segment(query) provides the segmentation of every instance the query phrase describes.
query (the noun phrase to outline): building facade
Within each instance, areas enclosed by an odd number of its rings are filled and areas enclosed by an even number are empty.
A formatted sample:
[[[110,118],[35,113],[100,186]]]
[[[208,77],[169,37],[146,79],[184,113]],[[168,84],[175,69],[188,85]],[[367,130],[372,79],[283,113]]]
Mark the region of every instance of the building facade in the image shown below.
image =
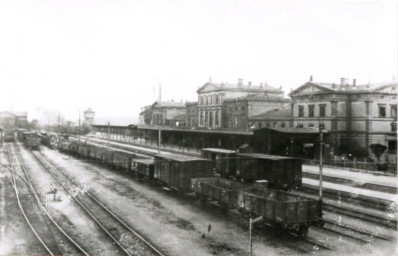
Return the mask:
[[[329,131],[336,147],[343,148],[343,145],[347,145],[346,151],[353,150],[353,147],[361,148],[368,152],[369,156],[372,156],[370,148],[372,144],[379,144],[384,145],[388,148],[386,158],[389,152],[396,152],[396,143],[397,139],[396,132],[397,108],[397,82],[376,84],[371,84],[357,85],[355,79],[349,84],[346,79],[342,78],[339,84],[331,83],[322,83],[310,81],[292,91],[289,95],[292,99],[292,112],[293,126],[301,128],[320,128]]]
[[[0,112],[0,126],[1,126],[6,129],[13,128],[27,128],[28,124],[28,120],[27,119],[28,113],[26,112],[6,111],[2,111],[4,112]]]
[[[245,97],[251,94],[261,94],[270,96],[283,97],[283,91],[265,84],[261,84],[256,86],[252,85],[251,82],[245,85],[242,79],[238,79],[238,84],[218,83],[214,83],[210,81],[206,83],[197,90],[198,98],[197,112],[198,118],[198,127],[217,129],[225,127],[223,116],[223,104],[226,99]]]
[[[186,108],[185,103],[181,102],[167,101],[169,102],[155,102],[150,106],[144,107],[143,111],[140,114],[140,120],[141,124],[160,125],[180,126],[185,125],[186,115]]]
[[[292,127],[291,112],[291,110],[290,105],[289,107],[281,108],[277,108],[269,110],[257,115],[255,115],[249,118],[249,122],[251,125],[251,127],[256,129],[261,128],[288,128]]]
[[[283,108],[290,108],[290,100],[282,97],[283,96],[267,96],[263,94],[256,94],[254,95],[250,95],[243,97],[226,99],[223,103],[222,120],[223,128],[232,129],[243,130],[247,130],[255,127],[255,123],[251,119],[255,116],[268,112],[268,111]]]
[[[198,127],[198,121],[197,123],[198,117],[197,110],[198,102],[187,102],[186,105],[186,126],[189,127]]]

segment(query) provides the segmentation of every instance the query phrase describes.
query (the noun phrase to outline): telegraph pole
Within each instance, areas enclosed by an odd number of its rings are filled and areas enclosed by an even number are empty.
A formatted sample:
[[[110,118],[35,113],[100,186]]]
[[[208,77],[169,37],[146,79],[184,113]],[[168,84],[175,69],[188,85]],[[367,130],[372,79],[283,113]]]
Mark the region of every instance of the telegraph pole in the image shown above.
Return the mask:
[[[319,166],[319,199],[322,203],[322,184],[323,166],[323,133],[321,127],[319,127],[320,135],[320,149]]]

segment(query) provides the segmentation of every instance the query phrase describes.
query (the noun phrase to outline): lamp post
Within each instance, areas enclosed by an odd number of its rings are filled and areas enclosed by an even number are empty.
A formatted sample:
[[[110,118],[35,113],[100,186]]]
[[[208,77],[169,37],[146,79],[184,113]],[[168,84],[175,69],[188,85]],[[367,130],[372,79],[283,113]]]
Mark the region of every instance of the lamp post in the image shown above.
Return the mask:
[[[250,245],[249,250],[249,256],[252,256],[252,225],[264,219],[263,218],[261,215],[260,217],[258,217],[254,219],[250,218],[249,221],[249,241]]]

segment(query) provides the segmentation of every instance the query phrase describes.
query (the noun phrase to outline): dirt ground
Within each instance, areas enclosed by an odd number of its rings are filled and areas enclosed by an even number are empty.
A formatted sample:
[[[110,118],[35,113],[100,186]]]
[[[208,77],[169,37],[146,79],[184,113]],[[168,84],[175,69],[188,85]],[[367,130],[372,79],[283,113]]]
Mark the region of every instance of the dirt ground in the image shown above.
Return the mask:
[[[126,175],[115,172],[101,166],[47,149],[43,149],[44,153],[50,157],[76,177],[107,204],[111,206],[116,213],[156,244],[165,252],[171,255],[219,255],[247,255],[249,245],[247,228],[224,216],[221,212],[210,207],[203,208],[198,203],[166,191],[156,186],[144,182],[140,182]],[[254,235],[253,242],[253,255],[296,255],[302,253],[294,248],[289,248],[284,242],[272,236],[272,232],[266,232],[259,235]],[[357,255],[364,255],[362,249],[366,248],[367,252],[371,252],[375,255],[394,252],[391,246],[386,250],[378,248],[376,250],[357,245],[350,245],[350,254],[355,256],[355,252],[361,252]],[[208,237],[207,230],[210,223],[212,227]],[[347,246],[347,243],[337,243],[343,247]],[[317,235],[315,231],[309,234]]]
[[[149,183],[136,180],[126,174],[116,172],[102,166],[42,147],[42,152],[75,177],[112,209],[116,214],[146,237],[168,255],[248,255],[249,243],[247,224],[242,226],[242,222],[227,216],[219,210],[211,206],[202,207],[199,202],[190,198],[180,196]],[[0,173],[0,255],[33,254],[32,246],[28,243],[34,239],[20,227],[23,222],[19,216],[11,185],[6,178],[4,166]],[[59,190],[60,201],[50,205],[56,217],[79,241],[84,242],[85,246],[91,248],[90,255],[116,255],[114,248],[103,236],[101,231],[81,211],[62,189]],[[304,253],[290,245],[280,237],[276,239],[271,231],[260,231],[256,228],[253,237],[253,255],[303,255]],[[396,250],[391,244],[371,245],[356,245],[343,240],[334,243],[338,248],[337,252],[332,253],[314,250],[311,254],[318,255],[397,255]],[[31,165],[28,168],[40,193],[46,194],[54,180],[37,166]],[[310,229],[309,236],[322,239],[327,239],[326,235]],[[33,161],[28,154],[24,155],[25,161]],[[208,234],[208,224],[211,224],[211,230]]]

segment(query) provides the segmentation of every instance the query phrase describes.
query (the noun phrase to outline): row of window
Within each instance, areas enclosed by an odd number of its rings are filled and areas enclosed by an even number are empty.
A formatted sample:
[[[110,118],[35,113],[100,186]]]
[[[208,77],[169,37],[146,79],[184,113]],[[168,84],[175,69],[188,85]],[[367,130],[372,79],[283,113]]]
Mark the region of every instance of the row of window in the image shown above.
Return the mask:
[[[319,117],[325,117],[326,115],[326,104],[319,104]],[[308,117],[315,117],[315,105],[308,105]],[[298,108],[298,117],[304,117],[304,105],[299,105]]]
[[[213,123],[213,112],[210,112],[206,111],[204,112],[200,112],[199,122],[199,126],[202,127],[212,127]],[[219,117],[220,115],[218,111],[216,111],[214,115],[214,123],[215,127],[218,127],[219,125]]]
[[[203,96],[199,97],[199,104],[202,105],[206,105],[219,104],[221,100],[221,96],[215,95],[211,95],[213,96]]]
[[[378,116],[381,117],[387,117],[387,111],[386,109],[387,105],[385,104],[378,104]],[[390,117],[392,118],[396,118],[397,116],[397,105],[395,104],[391,104],[390,107]]]

